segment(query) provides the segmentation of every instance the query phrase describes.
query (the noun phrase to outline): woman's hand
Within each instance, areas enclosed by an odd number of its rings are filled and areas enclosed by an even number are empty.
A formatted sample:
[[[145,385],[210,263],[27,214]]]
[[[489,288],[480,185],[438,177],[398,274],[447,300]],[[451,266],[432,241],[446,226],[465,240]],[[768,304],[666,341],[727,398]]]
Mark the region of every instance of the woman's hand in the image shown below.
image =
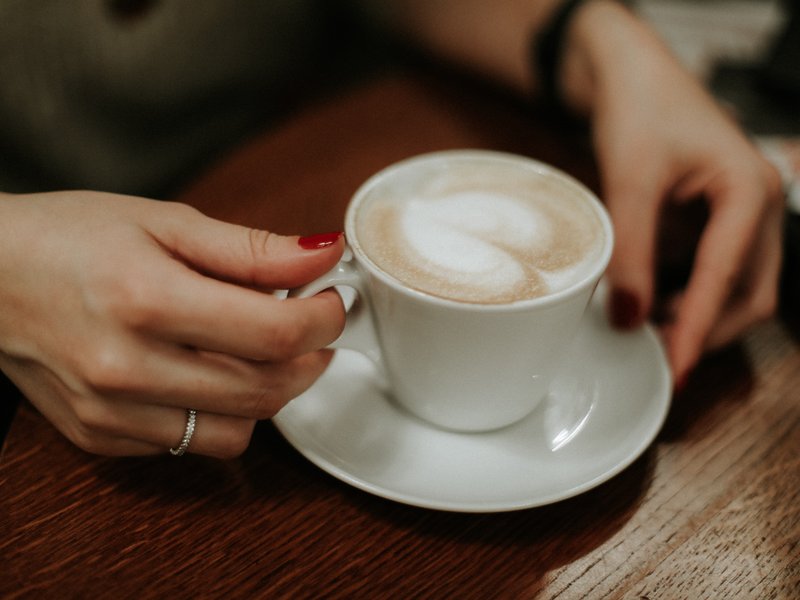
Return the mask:
[[[661,235],[667,247],[686,244],[681,229],[664,231],[664,211],[677,204],[683,206],[699,199],[706,204],[708,218],[700,236],[691,275],[684,293],[670,300],[671,320],[663,327],[673,374],[679,386],[705,351],[733,340],[752,324],[772,314],[775,306],[781,255],[782,192],[778,175],[694,78],[678,64],[654,33],[625,7],[612,0],[588,0],[574,11],[567,29],[558,84],[569,107],[590,117],[603,186],[603,194],[615,225],[617,241],[608,276],[612,286],[610,313],[615,324],[632,328],[651,316],[656,300],[655,270],[660,258],[656,245]],[[430,52],[527,93],[540,86],[529,62],[530,35],[543,30],[563,0],[499,1],[392,0],[386,6],[392,27]]]
[[[602,0],[586,3],[572,21],[561,83],[573,107],[589,114],[603,185],[603,193],[615,226],[616,244],[608,275],[612,288],[609,307],[612,321],[620,327],[634,327],[651,315],[655,302],[659,236],[669,250],[686,243],[689,229],[664,231],[666,208],[700,199],[707,205],[707,218],[699,237],[686,290],[669,300],[670,315],[663,328],[673,374],[679,388],[704,351],[727,344],[756,322],[770,316],[775,309],[781,256],[783,202],[780,178],[699,84],[678,65],[654,34],[617,3]]]
[[[236,456],[247,447],[256,420],[268,418],[312,384],[327,366],[332,351],[320,350],[338,337],[344,325],[344,312],[338,294],[328,291],[308,299],[279,300],[268,291],[299,286],[327,272],[340,258],[344,244],[338,236],[299,240],[211,220],[185,205],[88,192],[62,192],[27,196],[0,196],[0,367],[63,434],[84,450],[107,455],[141,455],[161,453],[179,443],[185,426],[187,408],[198,409],[197,428],[188,451],[218,457]]]

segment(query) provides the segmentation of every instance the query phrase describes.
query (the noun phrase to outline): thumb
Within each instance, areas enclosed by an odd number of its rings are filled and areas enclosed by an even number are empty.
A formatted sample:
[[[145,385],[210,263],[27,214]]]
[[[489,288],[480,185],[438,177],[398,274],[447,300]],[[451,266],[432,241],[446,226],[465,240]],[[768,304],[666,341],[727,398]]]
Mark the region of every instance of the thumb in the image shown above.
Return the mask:
[[[177,214],[170,219],[162,219],[150,230],[156,239],[172,253],[195,269],[220,279],[253,286],[271,288],[292,288],[305,284],[322,275],[332,268],[342,256],[345,247],[343,233],[335,232],[305,237],[280,235],[264,230],[231,224],[210,218],[195,210],[175,204]]]

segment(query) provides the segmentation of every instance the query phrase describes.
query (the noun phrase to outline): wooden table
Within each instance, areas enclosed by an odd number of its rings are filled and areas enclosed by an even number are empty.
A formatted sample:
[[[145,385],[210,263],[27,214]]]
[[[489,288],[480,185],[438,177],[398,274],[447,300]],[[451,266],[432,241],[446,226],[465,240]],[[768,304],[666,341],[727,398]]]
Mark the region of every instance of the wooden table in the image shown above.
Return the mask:
[[[375,497],[340,482],[303,459],[267,421],[257,428],[251,447],[240,459],[222,462],[189,455],[183,458],[111,459],[88,455],[72,446],[27,404],[20,405],[0,459],[0,598],[318,598],[467,598],[800,598],[800,355],[797,330],[776,319],[754,330],[740,345],[705,361],[681,396],[675,399],[665,427],[649,450],[621,474],[583,495],[541,508],[498,514],[457,514],[416,508]],[[412,154],[450,147],[486,147],[528,154],[558,165],[594,186],[597,180],[585,144],[495,93],[466,82],[396,74],[306,108],[282,126],[252,141],[185,192],[181,199],[216,217],[285,232],[309,233],[340,229],[344,204],[361,181],[381,167]]]

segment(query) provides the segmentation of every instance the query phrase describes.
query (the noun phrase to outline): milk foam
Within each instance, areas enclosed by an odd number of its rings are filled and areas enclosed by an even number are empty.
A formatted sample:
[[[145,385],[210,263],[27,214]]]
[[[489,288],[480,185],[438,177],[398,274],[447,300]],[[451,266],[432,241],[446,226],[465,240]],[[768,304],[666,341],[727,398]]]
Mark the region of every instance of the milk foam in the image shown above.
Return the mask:
[[[498,288],[509,290],[524,283],[527,275],[521,262],[496,242],[498,238],[521,250],[539,235],[546,234],[543,225],[529,208],[520,205],[518,200],[498,194],[467,191],[446,196],[427,199],[417,198],[410,200],[399,209],[400,233],[408,243],[408,249],[416,253],[423,264],[455,283],[483,288]]]
[[[362,248],[377,266],[411,287],[438,296],[471,303],[505,303],[538,297],[564,289],[583,279],[593,267],[602,244],[603,231],[599,219],[579,192],[559,181],[534,172],[520,179],[517,167],[510,173],[495,165],[485,171],[447,172],[420,185],[399,185],[364,203],[359,215],[358,238]]]

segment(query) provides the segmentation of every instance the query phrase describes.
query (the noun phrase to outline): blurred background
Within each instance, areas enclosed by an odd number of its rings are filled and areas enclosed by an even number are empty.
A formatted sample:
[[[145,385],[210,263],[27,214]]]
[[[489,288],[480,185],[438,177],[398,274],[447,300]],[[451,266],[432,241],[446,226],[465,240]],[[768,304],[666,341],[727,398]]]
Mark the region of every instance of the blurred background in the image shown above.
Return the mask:
[[[717,96],[730,106],[749,130],[758,135],[800,135],[800,39],[798,27],[799,0],[636,0],[634,9],[655,27],[687,68],[708,84]]]

